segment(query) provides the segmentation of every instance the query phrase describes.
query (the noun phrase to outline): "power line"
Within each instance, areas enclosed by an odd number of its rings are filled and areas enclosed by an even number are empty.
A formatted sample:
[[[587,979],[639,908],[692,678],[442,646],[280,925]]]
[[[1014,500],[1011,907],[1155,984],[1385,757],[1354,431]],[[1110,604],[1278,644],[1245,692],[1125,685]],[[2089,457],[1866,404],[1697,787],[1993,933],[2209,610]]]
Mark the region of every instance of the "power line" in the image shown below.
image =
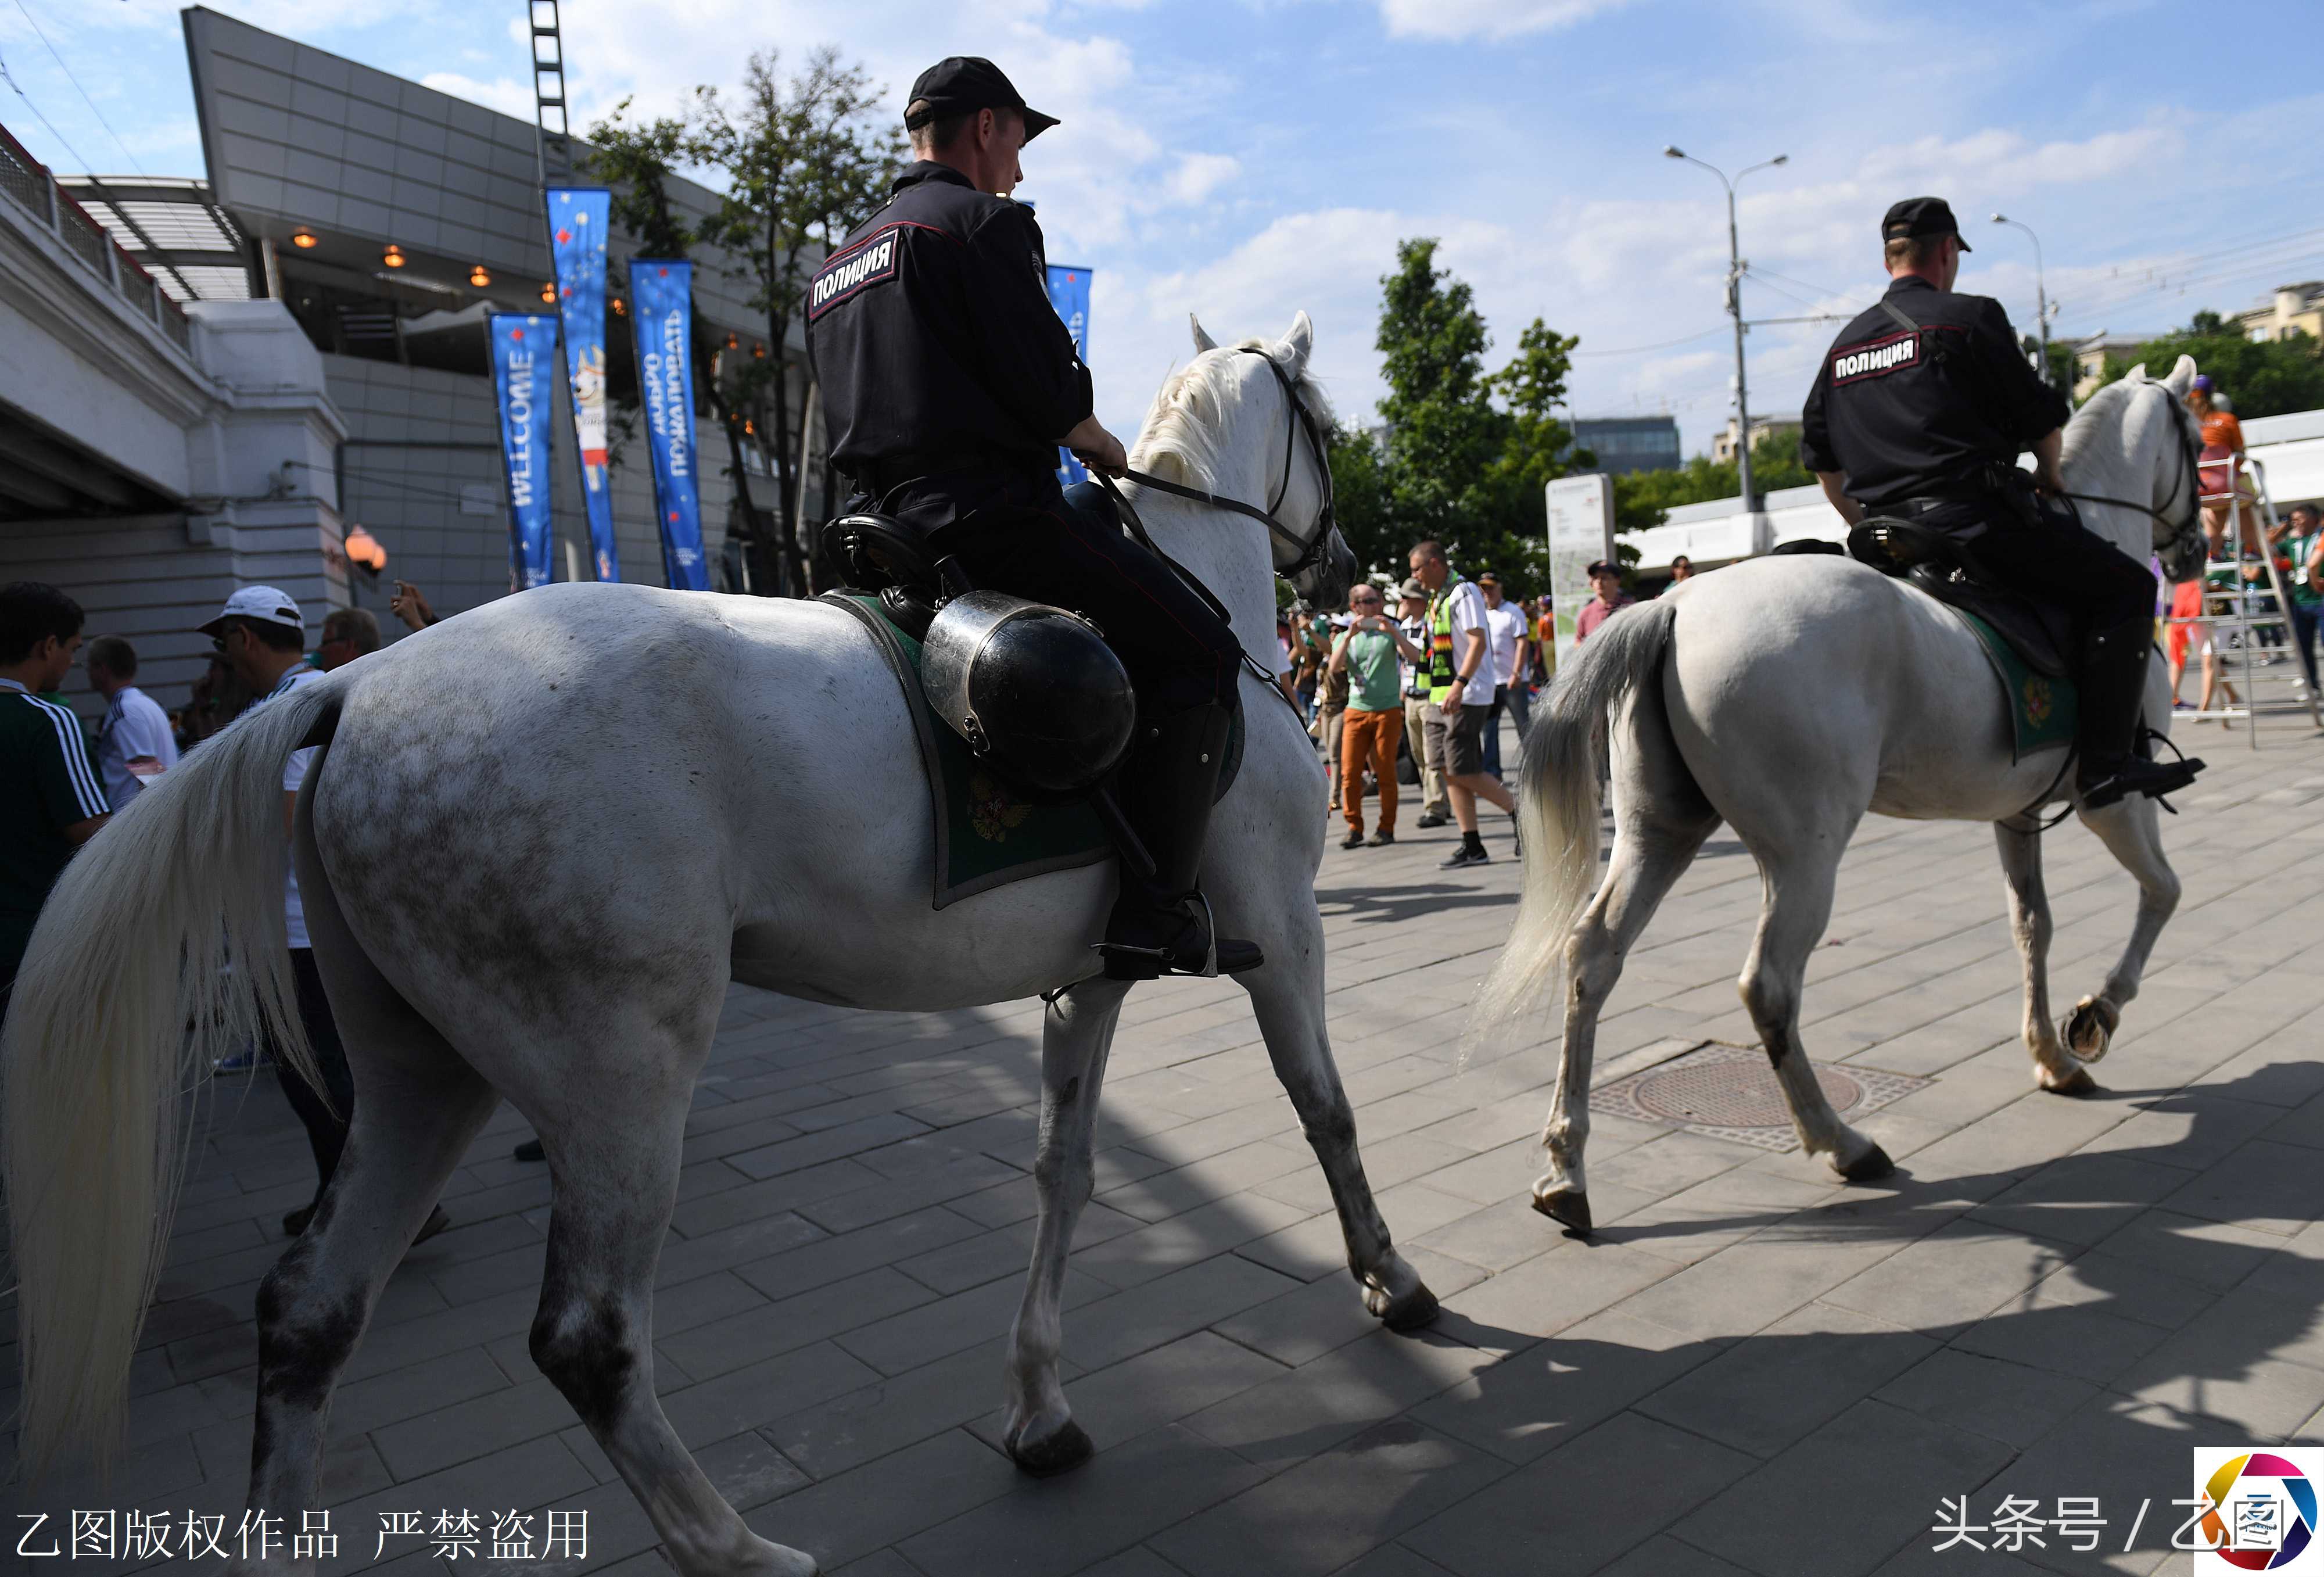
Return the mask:
[[[23,0],[15,0],[16,5],[68,80],[88,106],[98,123],[129,158],[133,169],[143,177],[146,174],[125,142],[106,118],[94,99],[81,85]],[[76,152],[76,159],[82,157]]]
[[[68,154],[86,168],[90,168],[89,163],[44,115],[21,87],[8,69],[4,59],[0,59],[0,80],[4,80]]]
[[[1712,335],[1726,332],[1727,326],[1722,324],[1677,339],[1648,345],[1602,350],[1576,350],[1572,354],[1577,357],[1608,357],[1643,354],[1692,343]]]

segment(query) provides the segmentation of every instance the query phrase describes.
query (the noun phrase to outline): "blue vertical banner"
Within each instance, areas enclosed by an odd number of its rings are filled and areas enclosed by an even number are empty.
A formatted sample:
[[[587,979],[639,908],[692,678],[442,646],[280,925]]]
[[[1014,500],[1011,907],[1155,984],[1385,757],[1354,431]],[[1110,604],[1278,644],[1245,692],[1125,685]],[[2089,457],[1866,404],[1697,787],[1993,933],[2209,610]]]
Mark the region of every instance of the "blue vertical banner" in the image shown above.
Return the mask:
[[[1078,357],[1087,363],[1087,329],[1091,271],[1085,267],[1051,263],[1047,265],[1047,282],[1050,302],[1071,336]],[[1069,485],[1087,479],[1087,473],[1077,459],[1061,447],[1059,453],[1058,478],[1062,484]]]
[[[647,423],[667,583],[672,589],[709,590],[700,521],[691,354],[691,263],[684,261],[634,258],[629,265],[639,382]]]
[[[511,514],[511,588],[513,592],[548,584],[553,579],[549,457],[557,319],[545,315],[493,314],[488,322],[488,338],[498,400],[499,422]]]
[[[610,493],[606,405],[605,289],[611,192],[605,188],[549,188],[547,193],[549,229],[584,486],[584,497],[598,581],[621,579]]]

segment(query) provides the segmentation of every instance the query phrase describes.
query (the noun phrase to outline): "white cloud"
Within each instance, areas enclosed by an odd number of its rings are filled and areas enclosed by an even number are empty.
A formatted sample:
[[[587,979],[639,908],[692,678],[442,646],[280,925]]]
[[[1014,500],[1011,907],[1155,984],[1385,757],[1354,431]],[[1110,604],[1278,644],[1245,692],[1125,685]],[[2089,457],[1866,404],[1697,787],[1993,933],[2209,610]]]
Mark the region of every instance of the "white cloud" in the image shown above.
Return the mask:
[[[1619,8],[1629,0],[1379,0],[1381,17],[1391,35],[1445,40],[1480,37],[1497,40],[1569,27],[1598,14]]]
[[[1235,179],[1240,173],[1240,161],[1231,155],[1192,153],[1185,155],[1166,183],[1166,190],[1178,202],[1190,205],[1203,201],[1222,186]]]

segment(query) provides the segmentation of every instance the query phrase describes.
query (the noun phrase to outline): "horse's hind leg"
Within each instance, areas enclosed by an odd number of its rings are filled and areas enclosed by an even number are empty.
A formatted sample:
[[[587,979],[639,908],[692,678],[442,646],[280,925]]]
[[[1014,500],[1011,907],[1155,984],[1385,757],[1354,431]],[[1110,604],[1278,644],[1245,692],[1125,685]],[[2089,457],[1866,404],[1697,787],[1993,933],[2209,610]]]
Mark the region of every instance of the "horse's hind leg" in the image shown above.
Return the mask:
[[[1323,948],[1320,914],[1309,903],[1286,913],[1268,943],[1268,966],[1239,978],[1249,991],[1274,1070],[1294,1106],[1303,1130],[1324,1173],[1342,1226],[1351,1272],[1361,1288],[1367,1310],[1394,1331],[1411,1331],[1426,1325],[1438,1315],[1438,1301],[1409,1264],[1396,1251],[1361,1165],[1353,1113],[1330,1049],[1324,1015],[1323,970]]]
[[[2143,797],[2133,797],[2095,812],[2083,812],[2082,820],[2136,879],[2141,890],[2131,938],[2098,994],[2081,998],[2062,1023],[2062,1035],[2068,1051],[2080,1062],[2095,1062],[2105,1054],[2123,1009],[2135,997],[2154,942],[2175,910],[2181,896],[2181,883],[2162,849],[2156,803]]]
[[[2002,822],[1994,824],[1998,849],[2009,891],[2013,936],[2021,955],[2024,976],[2024,1039],[2036,1064],[2037,1082],[2042,1088],[2061,1093],[2083,1093],[2095,1085],[2090,1076],[2067,1055],[2050,1022],[2046,968],[2053,926],[2043,881],[2039,826]]]
[[[1110,1047],[1129,984],[1094,978],[1070,988],[1050,1003],[1045,1016],[1042,1062],[1043,1099],[1034,1170],[1038,1204],[1036,1242],[1019,1312],[1012,1330],[1006,1374],[1006,1449],[1020,1468],[1039,1477],[1063,1471],[1085,1461],[1093,1450],[1088,1435],[1073,1421],[1057,1371],[1061,1352],[1063,1283],[1075,1223],[1093,1188],[1093,1147],[1097,1108]]]
[[[1620,977],[1627,956],[1662,901],[1719,822],[1715,813],[1674,806],[1649,808],[1627,800],[1606,878],[1568,937],[1565,946],[1567,1003],[1555,1088],[1543,1138],[1549,1167],[1533,1184],[1534,1208],[1579,1232],[1592,1231],[1584,1166],[1595,1035],[1602,1010]]]
[[[1742,995],[1780,1082],[1803,1147],[1848,1181],[1865,1181],[1888,1175],[1894,1164],[1876,1142],[1842,1123],[1824,1093],[1800,1038],[1799,1021],[1806,964],[1828,922],[1834,896],[1839,858],[1847,843],[1845,827],[1833,835],[1805,840],[1805,852],[1761,858],[1765,894],[1760,926],[1740,983]]]
[[[712,1010],[683,1028],[648,1006],[632,1009],[592,1040],[620,1052],[563,1068],[554,1103],[533,1111],[554,1181],[554,1201],[540,1303],[529,1337],[536,1366],[566,1397],[644,1508],[682,1577],[809,1577],[817,1569],[811,1556],[758,1537],[713,1487],[665,1416],[656,1394],[651,1320],[655,1272],[675,1201],[694,1076],[706,1056],[719,993],[713,979],[701,992]],[[535,1068],[551,1067],[562,1047],[544,1041]]]
[[[257,1300],[260,1358],[248,1507],[255,1512],[323,1506],[320,1479],[327,1402],[379,1296],[474,1136],[497,1102],[493,1090],[383,978],[346,933],[327,882],[311,873],[302,883],[307,915],[357,1092],[349,1137],[333,1177],[305,1231],[262,1282]]]

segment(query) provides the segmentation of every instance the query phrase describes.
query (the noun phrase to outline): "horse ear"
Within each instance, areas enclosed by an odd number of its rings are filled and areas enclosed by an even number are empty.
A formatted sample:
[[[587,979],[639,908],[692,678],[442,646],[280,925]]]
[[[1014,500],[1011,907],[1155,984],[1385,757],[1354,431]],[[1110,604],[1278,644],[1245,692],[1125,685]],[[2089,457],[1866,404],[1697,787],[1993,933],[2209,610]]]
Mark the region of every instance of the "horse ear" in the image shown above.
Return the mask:
[[[2164,383],[2174,395],[2182,396],[2188,392],[2197,373],[2197,364],[2190,355],[2182,354]]]
[[[1312,322],[1307,313],[1301,309],[1296,315],[1290,330],[1281,344],[1288,363],[1286,370],[1296,379],[1301,374],[1312,350],[1314,333]]]
[[[1216,348],[1216,343],[1204,329],[1195,316],[1190,312],[1189,316],[1194,346],[1198,355]]]
[[[2150,381],[2144,363],[2134,365],[2125,375],[2123,381],[2131,383],[2143,383]]]

